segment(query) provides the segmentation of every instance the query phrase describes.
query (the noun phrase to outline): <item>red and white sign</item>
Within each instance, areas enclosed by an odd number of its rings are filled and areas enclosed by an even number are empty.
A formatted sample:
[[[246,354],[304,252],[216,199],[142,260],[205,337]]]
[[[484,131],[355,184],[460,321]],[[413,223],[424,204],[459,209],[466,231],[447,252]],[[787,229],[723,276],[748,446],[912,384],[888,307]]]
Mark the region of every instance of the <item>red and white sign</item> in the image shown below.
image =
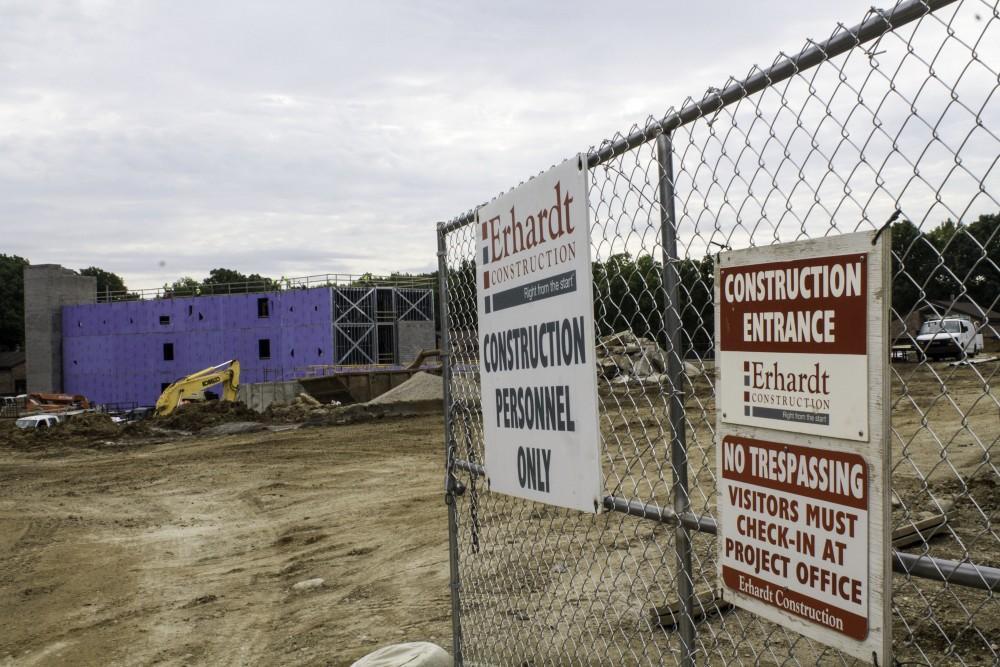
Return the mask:
[[[722,472],[719,489],[724,509],[721,513],[721,573],[726,587],[778,609],[861,641],[868,636],[869,580],[867,575],[869,554],[869,502],[868,465],[861,456],[726,435],[722,443]]]
[[[719,361],[724,370],[734,369],[719,394],[724,422],[858,440],[868,440],[867,334],[869,290],[866,252],[721,267],[720,275],[719,328]],[[731,381],[739,373],[739,382]]]
[[[891,590],[889,474],[886,361],[888,357],[886,322],[889,275],[888,234],[860,233],[836,237],[721,253],[716,270],[716,344],[720,407],[717,418],[718,540],[719,574],[725,598],[737,606],[864,661],[886,664],[891,652]]]

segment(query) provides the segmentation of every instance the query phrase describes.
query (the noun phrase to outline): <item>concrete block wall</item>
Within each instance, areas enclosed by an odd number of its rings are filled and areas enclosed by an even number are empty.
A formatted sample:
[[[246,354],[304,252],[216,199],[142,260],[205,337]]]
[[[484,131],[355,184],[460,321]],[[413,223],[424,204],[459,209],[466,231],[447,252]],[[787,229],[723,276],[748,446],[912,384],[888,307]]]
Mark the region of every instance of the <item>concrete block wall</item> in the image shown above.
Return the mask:
[[[248,383],[241,383],[238,394],[238,399],[257,412],[262,414],[272,403],[279,402],[288,403],[292,401],[301,393],[305,391],[302,385],[296,380],[282,382]]]
[[[93,304],[96,300],[96,278],[79,274],[55,264],[27,265],[24,270],[24,298],[27,388],[29,392],[54,392],[69,391],[64,385],[63,364],[63,320],[61,312],[64,306],[75,304]]]
[[[399,362],[403,364],[414,360],[421,350],[431,350],[437,347],[435,323],[431,321],[399,321],[397,325],[398,337],[398,352]]]

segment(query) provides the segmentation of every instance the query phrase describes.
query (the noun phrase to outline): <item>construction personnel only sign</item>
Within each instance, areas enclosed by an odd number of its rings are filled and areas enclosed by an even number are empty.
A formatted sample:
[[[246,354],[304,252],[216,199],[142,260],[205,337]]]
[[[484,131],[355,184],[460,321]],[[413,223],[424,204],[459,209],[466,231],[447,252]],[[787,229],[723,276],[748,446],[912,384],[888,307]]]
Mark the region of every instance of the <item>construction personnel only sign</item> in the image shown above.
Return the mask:
[[[889,664],[891,590],[889,477],[886,362],[888,355],[886,320],[889,273],[887,237],[864,233],[719,254],[716,275],[716,337],[720,402],[717,450],[719,537],[719,574],[726,600],[864,661]]]
[[[480,371],[486,472],[491,490],[545,503],[591,512],[600,511],[603,485],[601,472],[596,375],[587,175],[584,158],[575,158],[555,167],[478,210],[477,294]]]

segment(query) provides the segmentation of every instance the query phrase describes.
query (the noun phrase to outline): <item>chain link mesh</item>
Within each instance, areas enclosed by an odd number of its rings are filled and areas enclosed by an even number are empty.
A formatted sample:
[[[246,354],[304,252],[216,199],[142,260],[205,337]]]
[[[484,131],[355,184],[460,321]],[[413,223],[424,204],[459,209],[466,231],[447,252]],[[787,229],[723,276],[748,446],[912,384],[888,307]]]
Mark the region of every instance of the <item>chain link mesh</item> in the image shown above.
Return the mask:
[[[670,263],[680,276],[679,298],[672,302],[664,292],[659,163],[654,142],[641,142],[618,155],[612,148],[669,122],[655,118],[590,150],[602,160],[590,170],[590,209],[600,409],[606,495],[645,505],[669,508],[674,504],[668,406],[673,390],[683,391],[690,512],[714,520],[716,489],[713,258],[720,249],[750,247],[880,228],[892,219],[891,404],[893,534],[914,534],[897,551],[980,566],[1000,567],[1000,445],[1000,401],[995,390],[1000,344],[1000,93],[1000,15],[995,4],[966,0],[925,6],[921,17],[805,68],[677,125],[670,135],[678,257]],[[697,593],[692,610],[696,631],[691,657],[698,664],[850,665],[853,659],[745,612],[719,605],[715,535],[693,530],[690,572],[678,569],[675,526],[614,512],[591,516],[492,493],[475,471],[484,459],[479,399],[474,227],[457,224],[443,228],[444,303],[450,343],[449,459],[472,464],[454,472],[467,486],[455,499],[462,659],[467,665],[681,665],[688,656],[678,635],[677,583],[686,576]],[[996,592],[957,584],[943,571],[938,581],[902,574],[892,577],[894,659],[907,664],[1000,665],[1000,606]],[[983,353],[928,346],[919,336],[926,320],[959,317],[983,337]],[[668,356],[684,360],[683,383],[675,387],[664,372]],[[665,325],[665,309],[673,309],[681,322],[679,350]],[[744,81],[775,71],[754,69]],[[709,89],[703,101],[718,98],[720,89]],[[887,16],[874,9],[865,20]],[[774,66],[794,60],[782,54]],[[832,38],[849,32],[839,25]],[[742,85],[733,78],[722,89]]]

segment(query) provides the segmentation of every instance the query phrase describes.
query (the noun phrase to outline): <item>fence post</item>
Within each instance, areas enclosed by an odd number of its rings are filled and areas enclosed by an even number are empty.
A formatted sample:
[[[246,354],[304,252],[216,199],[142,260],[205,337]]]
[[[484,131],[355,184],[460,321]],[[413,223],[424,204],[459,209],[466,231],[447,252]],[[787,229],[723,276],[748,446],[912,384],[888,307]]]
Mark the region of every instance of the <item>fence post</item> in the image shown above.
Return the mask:
[[[657,136],[657,158],[659,170],[659,186],[664,302],[664,327],[670,346],[667,362],[667,373],[669,384],[670,459],[673,477],[673,507],[678,517],[689,513],[688,474],[683,383],[685,379],[682,343],[682,324],[679,309],[680,280],[677,248],[671,137],[667,133]],[[681,665],[694,667],[695,632],[692,610],[693,585],[690,536],[687,528],[680,521],[675,529],[675,551],[677,563],[677,590],[680,614],[678,626],[683,652]]]
[[[448,297],[446,232],[440,225],[437,231],[438,279],[440,298],[441,336],[441,353],[443,388],[445,451],[446,456],[445,501],[448,507],[448,522],[452,627],[453,637],[453,656],[456,667],[463,666],[460,606],[460,581],[458,557],[457,513],[455,487],[453,481],[454,440],[452,424],[451,375],[452,370],[450,334],[448,312]]]

